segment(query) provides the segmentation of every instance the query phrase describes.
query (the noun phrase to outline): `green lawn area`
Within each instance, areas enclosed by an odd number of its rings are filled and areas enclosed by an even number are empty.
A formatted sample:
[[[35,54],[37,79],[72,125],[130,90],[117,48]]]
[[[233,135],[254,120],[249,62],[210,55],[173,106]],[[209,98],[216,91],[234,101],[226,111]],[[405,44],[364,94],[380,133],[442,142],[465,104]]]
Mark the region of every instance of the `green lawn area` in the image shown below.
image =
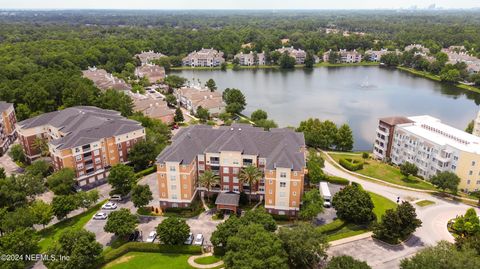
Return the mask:
[[[106,201],[103,201],[95,206],[80,214],[71,218],[66,219],[38,232],[42,240],[39,243],[42,253],[46,251],[59,237],[62,232],[67,228],[80,229],[84,227],[85,225],[101,207]]]
[[[371,159],[368,159],[361,170],[355,171],[355,172],[363,175],[372,177],[391,183],[403,186],[408,187],[425,190],[435,190],[436,188],[431,184],[419,178],[411,176],[408,180],[401,174],[399,169],[395,167],[385,163]],[[334,152],[328,154],[337,162],[342,158],[348,158],[356,160],[363,160],[361,157],[361,153],[332,153]]]
[[[387,209],[393,209],[397,207],[396,203],[380,195],[370,192],[368,192],[374,204],[374,208],[373,211],[375,214],[377,218],[379,221]]]
[[[187,262],[189,255],[185,254],[173,254],[159,253],[137,252],[130,252],[109,263],[102,268],[107,269],[172,269],[190,269],[194,267],[189,266]]]
[[[210,256],[204,257],[201,257],[194,260],[197,264],[199,264],[206,265],[215,263],[221,261],[221,258],[214,255]]]
[[[416,203],[416,204],[421,207],[424,207],[430,205],[435,204],[435,202],[428,200],[423,200]]]
[[[368,229],[364,228],[364,227],[349,223],[343,226],[339,229],[332,232],[327,233],[327,241],[333,241],[353,236],[365,233],[369,231]]]

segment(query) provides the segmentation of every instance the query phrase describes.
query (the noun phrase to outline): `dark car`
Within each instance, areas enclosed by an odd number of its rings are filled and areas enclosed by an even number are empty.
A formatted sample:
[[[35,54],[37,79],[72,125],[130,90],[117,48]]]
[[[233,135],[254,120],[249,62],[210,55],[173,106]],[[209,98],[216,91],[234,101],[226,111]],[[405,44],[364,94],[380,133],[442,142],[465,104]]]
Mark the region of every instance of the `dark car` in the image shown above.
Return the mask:
[[[141,237],[141,232],[137,230],[135,230],[131,235],[130,233],[129,240],[130,241],[141,241],[142,235]]]

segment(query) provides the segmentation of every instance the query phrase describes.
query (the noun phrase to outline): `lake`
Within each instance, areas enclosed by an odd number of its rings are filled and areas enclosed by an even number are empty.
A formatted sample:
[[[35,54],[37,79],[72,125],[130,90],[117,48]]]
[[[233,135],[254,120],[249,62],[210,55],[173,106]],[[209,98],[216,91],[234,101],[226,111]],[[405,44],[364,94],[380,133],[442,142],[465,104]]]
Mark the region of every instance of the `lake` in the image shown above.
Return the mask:
[[[246,69],[237,71],[203,70],[194,70],[172,71],[172,74],[177,74],[197,83],[199,79],[203,85],[208,79],[213,78],[220,91],[228,87],[241,89],[247,100],[247,106],[243,114],[250,115],[255,109],[262,109],[268,112],[269,117],[277,122],[280,127],[293,126],[298,126],[301,121],[310,117],[334,121],[337,125],[348,123],[353,130],[355,142],[354,150],[370,150],[373,144],[378,118],[399,115],[410,116],[427,114],[438,118],[446,123],[463,130],[472,119],[476,116],[480,102],[480,94],[464,90],[416,76],[403,71],[375,66],[353,66],[351,67],[323,67],[310,70],[297,69],[288,71],[269,69],[260,69],[256,70]]]

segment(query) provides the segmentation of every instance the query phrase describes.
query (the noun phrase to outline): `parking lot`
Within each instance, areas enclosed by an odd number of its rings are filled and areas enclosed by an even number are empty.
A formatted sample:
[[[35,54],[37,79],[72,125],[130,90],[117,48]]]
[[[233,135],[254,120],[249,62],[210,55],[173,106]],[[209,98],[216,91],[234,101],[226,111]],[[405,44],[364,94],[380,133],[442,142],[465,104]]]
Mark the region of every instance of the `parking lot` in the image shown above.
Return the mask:
[[[323,225],[332,222],[336,217],[336,212],[334,208],[332,207],[328,207],[330,208],[325,208],[324,212],[319,214],[318,215],[314,221],[315,225]],[[343,186],[341,185],[336,184],[328,183],[328,186],[330,190],[332,198],[338,191],[340,191]]]

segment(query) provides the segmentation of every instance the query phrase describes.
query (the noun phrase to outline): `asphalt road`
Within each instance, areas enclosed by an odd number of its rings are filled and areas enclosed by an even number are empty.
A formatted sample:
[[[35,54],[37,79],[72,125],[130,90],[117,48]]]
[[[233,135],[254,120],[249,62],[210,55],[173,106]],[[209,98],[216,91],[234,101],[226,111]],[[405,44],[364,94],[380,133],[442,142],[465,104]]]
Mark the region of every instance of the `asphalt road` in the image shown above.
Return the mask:
[[[385,269],[398,268],[401,259],[412,255],[426,246],[433,245],[442,240],[453,242],[455,238],[447,231],[447,222],[451,219],[458,215],[462,215],[470,206],[461,203],[440,199],[427,193],[416,191],[396,188],[361,179],[346,172],[326,161],[324,171],[328,174],[345,178],[351,181],[359,183],[367,190],[381,195],[393,201],[400,197],[401,200],[412,201],[427,199],[435,202],[435,204],[425,207],[420,207],[414,204],[417,210],[417,215],[422,221],[422,227],[417,230],[412,237],[400,247],[393,248],[370,238],[360,240],[332,247],[328,251],[330,255],[334,256],[341,255],[349,255],[366,262],[375,269]]]

